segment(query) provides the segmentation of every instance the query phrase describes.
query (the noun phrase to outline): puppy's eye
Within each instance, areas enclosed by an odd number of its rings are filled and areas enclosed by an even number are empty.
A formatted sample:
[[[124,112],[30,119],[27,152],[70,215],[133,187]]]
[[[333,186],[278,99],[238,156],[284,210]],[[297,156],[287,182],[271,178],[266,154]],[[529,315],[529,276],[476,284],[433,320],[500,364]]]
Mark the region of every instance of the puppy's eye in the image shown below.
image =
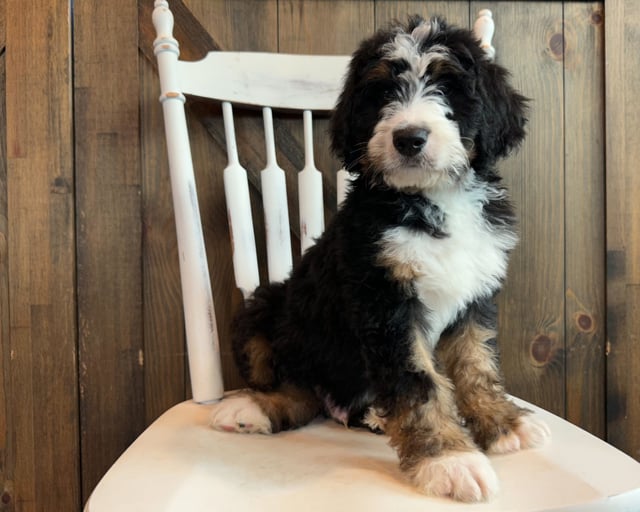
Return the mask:
[[[447,112],[445,115],[445,117],[449,120],[454,120],[454,116],[453,112]]]
[[[390,65],[391,77],[395,78],[402,73],[409,69],[409,64],[406,60],[402,59],[390,60]]]
[[[382,79],[384,80],[376,80],[367,83],[366,88],[364,92],[369,101],[383,100],[387,100],[391,99],[395,91],[395,83],[390,80]]]

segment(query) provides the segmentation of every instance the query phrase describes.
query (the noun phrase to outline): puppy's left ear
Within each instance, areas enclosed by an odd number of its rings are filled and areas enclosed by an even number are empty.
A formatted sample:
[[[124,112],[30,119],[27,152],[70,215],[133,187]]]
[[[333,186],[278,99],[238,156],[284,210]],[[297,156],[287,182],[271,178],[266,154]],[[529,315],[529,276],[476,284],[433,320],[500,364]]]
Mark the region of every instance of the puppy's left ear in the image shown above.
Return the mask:
[[[477,169],[485,165],[492,165],[498,159],[506,156],[520,145],[526,135],[525,126],[527,122],[528,99],[516,91],[509,82],[510,75],[505,68],[484,58],[482,64],[478,70],[477,92],[481,97],[482,110],[481,123],[476,140],[475,149],[476,155],[472,163]]]

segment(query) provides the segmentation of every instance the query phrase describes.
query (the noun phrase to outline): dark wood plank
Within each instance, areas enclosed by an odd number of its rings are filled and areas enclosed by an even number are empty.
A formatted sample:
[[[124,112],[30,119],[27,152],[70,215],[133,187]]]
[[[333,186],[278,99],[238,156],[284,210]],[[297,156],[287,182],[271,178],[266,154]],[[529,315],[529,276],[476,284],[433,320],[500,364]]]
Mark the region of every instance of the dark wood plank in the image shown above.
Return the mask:
[[[238,51],[277,51],[277,2],[273,0],[219,0],[214,2],[203,0],[186,0],[185,4],[211,37],[222,49]],[[170,7],[173,11],[173,2]]]
[[[512,255],[506,286],[500,298],[499,342],[507,387],[510,392],[562,415],[565,411],[564,388],[565,384],[564,359],[564,193],[563,64],[562,45],[557,44],[562,38],[562,4],[558,2],[510,2],[495,2],[491,5],[496,25],[494,44],[497,50],[497,61],[512,71],[514,85],[532,100],[527,139],[520,151],[499,166],[511,191],[520,219],[521,242]],[[470,11],[475,14],[487,3],[473,1]]]
[[[5,54],[4,50],[5,40],[5,0],[0,0],[0,178],[0,458],[3,462],[0,466],[0,511],[5,512],[13,509],[13,504],[2,504],[5,495],[10,501],[13,497],[13,473],[16,455],[15,450],[11,401],[11,358],[9,316],[9,277],[8,254],[8,218],[7,203],[8,199],[7,180],[6,123],[5,94]]]
[[[15,0],[9,0],[1,4],[6,16],[5,38],[10,49],[4,54],[6,109],[6,171],[6,222],[0,230],[6,237],[6,263],[2,265],[11,303],[2,316],[9,326],[2,329],[2,343],[5,426],[2,431],[2,506],[4,510],[43,511],[54,505],[58,510],[80,510],[80,494],[77,365],[74,278],[75,260],[74,213],[73,130],[71,85],[71,24],[68,1],[40,2],[27,5]]]
[[[447,1],[432,1],[410,0],[401,1],[387,0],[376,0],[376,26],[380,27],[395,19],[405,21],[409,15],[417,14],[425,18],[433,16],[442,16],[446,18],[448,22],[463,26],[469,26],[469,3],[467,0]]]
[[[290,53],[335,54],[350,54],[357,46],[361,39],[371,34],[374,28],[375,10],[373,1],[343,2],[335,2],[331,0],[280,0],[279,5],[279,30],[278,35],[280,51]],[[325,27],[331,27],[331,37],[327,37],[327,32],[317,29],[320,21]]]
[[[6,15],[6,11],[5,7],[6,1],[2,0],[0,3],[0,53],[4,53],[6,42],[6,35],[5,30],[6,24],[5,19]]]
[[[565,50],[564,57],[565,111],[565,202],[566,370],[566,418],[601,438],[605,435],[605,248],[605,201],[604,170],[605,146],[604,117],[604,18],[602,2],[568,3],[564,7],[564,32]]]
[[[79,2],[74,7],[75,72],[74,77],[78,251],[78,303],[81,406],[81,442],[82,446],[83,498],[87,497],[105,471],[142,430],[145,425],[141,255],[141,183],[139,155],[139,89],[137,39],[137,6],[129,0],[116,0],[109,2]]]
[[[640,158],[640,149],[637,143],[637,135],[640,131],[640,110],[636,88],[630,85],[640,82],[640,69],[629,60],[640,43],[640,3],[620,0],[607,1],[605,41],[606,55],[606,75],[613,78],[606,81],[606,110],[607,144],[606,151],[607,189],[606,193],[607,213],[606,233],[607,247],[607,328],[608,347],[607,370],[607,437],[610,442],[640,460],[640,403],[637,398],[637,390],[640,386],[640,206],[637,200],[637,192],[640,188],[640,175],[637,171],[637,163]]]

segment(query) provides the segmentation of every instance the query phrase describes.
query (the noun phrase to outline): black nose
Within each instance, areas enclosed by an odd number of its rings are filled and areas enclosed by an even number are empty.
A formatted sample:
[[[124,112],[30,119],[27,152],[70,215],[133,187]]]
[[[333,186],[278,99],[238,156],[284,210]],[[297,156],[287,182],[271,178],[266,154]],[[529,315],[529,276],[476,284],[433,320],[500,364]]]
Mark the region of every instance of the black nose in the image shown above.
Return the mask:
[[[428,132],[426,129],[414,127],[407,127],[393,131],[393,142],[394,146],[399,153],[405,156],[410,157],[417,155],[427,142]]]

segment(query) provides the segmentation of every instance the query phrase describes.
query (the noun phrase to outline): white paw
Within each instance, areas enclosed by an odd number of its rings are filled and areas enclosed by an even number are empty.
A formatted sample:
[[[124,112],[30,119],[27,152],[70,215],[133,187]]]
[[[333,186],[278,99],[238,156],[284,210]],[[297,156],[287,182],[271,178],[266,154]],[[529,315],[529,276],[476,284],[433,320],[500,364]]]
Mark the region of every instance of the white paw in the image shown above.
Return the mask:
[[[551,438],[551,432],[546,423],[530,415],[526,415],[521,418],[520,425],[516,428],[516,432],[520,440],[520,445],[522,449],[531,448],[538,448],[543,446],[549,442]]]
[[[430,495],[440,497],[448,497],[465,502],[476,502],[489,499],[497,493],[499,487],[497,477],[487,457],[480,452],[448,452],[438,457],[425,459],[418,467],[414,474],[414,482],[421,490]]]
[[[522,449],[543,447],[550,439],[551,433],[549,427],[543,422],[528,415],[520,417],[520,423],[515,430],[503,435],[488,448],[488,453],[493,454],[502,454],[514,452]]]
[[[210,418],[210,424],[214,429],[228,432],[255,433],[270,434],[272,431],[271,423],[269,419],[258,405],[246,394],[242,393],[230,396],[224,399],[219,403],[213,406]]]

